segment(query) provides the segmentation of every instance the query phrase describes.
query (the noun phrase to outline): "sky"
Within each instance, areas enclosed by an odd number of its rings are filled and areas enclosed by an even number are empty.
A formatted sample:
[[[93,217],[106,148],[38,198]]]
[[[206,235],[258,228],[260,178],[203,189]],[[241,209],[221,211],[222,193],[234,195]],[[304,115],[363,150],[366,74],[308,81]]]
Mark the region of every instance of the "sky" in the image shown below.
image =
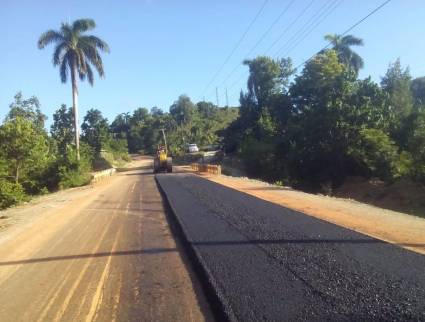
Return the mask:
[[[3,35],[0,45],[0,119],[4,118],[16,93],[21,90],[24,97],[37,96],[41,103],[41,109],[48,117],[47,128],[51,123],[53,112],[63,104],[72,105],[71,83],[60,83],[59,72],[52,64],[53,45],[39,51],[36,44],[40,34],[49,29],[59,29],[61,23],[81,18],[93,18],[98,26],[91,33],[104,39],[110,45],[111,53],[103,55],[106,76],[103,80],[96,77],[94,87],[82,82],[79,86],[81,120],[89,108],[98,108],[111,122],[118,113],[130,112],[139,107],[158,107],[166,111],[179,95],[186,94],[195,102],[204,99],[216,103],[216,87],[220,106],[226,104],[226,87],[230,105],[237,105],[240,90],[246,88],[247,67],[242,65],[242,61],[262,54],[277,58],[290,55],[295,65],[300,64],[327,44],[323,37],[329,33],[342,33],[381,4],[384,0],[240,0],[138,0],[90,0],[75,1],[31,0],[0,0],[0,29]],[[408,66],[413,77],[425,76],[425,0],[393,0],[349,33],[364,39],[364,47],[352,48],[364,58],[365,67],[360,74],[360,78],[370,77],[379,83],[390,63],[400,58],[403,66]]]

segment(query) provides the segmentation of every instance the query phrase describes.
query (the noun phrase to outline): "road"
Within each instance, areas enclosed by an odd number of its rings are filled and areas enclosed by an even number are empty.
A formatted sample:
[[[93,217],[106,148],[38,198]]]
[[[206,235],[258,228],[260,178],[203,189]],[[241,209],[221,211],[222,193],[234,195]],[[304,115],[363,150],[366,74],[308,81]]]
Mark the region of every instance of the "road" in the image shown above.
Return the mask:
[[[157,175],[157,180],[186,238],[186,246],[198,264],[198,273],[206,277],[205,282],[215,300],[221,304],[227,318],[236,321],[425,321],[425,256],[277,205],[220,185],[191,174],[175,174],[171,175]]]
[[[197,286],[196,278],[191,273],[172,236],[165,216],[162,200],[150,169],[139,167],[149,165],[152,160],[138,160],[130,171],[121,172],[107,182],[91,189],[82,190],[69,201],[65,201],[67,192],[60,196],[64,199],[42,206],[48,210],[33,215],[31,221],[18,229],[11,228],[0,233],[0,321],[200,321],[211,319],[208,306]],[[39,205],[24,207],[23,212],[27,210]]]

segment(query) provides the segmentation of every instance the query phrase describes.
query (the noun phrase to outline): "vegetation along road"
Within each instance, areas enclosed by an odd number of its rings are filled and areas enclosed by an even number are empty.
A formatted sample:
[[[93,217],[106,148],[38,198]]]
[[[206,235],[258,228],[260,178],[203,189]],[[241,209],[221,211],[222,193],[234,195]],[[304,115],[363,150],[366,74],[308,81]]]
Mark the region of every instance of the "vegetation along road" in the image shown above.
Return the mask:
[[[44,208],[28,222],[16,224],[1,233],[0,264],[0,321],[202,321],[209,316],[203,301],[196,295],[191,277],[172,237],[165,217],[161,198],[150,170],[136,170],[152,160],[136,160],[133,170],[119,173],[108,182],[82,191],[63,193],[59,195],[64,204],[52,200],[43,202]],[[36,204],[8,211],[23,212],[40,205]],[[75,195],[70,197],[66,193]]]

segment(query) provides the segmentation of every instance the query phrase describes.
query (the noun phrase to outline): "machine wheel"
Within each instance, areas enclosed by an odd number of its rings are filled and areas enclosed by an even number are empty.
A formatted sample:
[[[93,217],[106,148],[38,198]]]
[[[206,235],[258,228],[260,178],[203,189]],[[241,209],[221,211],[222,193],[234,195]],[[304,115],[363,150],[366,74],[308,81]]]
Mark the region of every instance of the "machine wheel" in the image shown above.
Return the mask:
[[[158,173],[159,171],[159,160],[155,158],[154,160],[153,171],[154,173]]]
[[[173,158],[169,157],[167,159],[167,173],[172,173],[172,159]]]

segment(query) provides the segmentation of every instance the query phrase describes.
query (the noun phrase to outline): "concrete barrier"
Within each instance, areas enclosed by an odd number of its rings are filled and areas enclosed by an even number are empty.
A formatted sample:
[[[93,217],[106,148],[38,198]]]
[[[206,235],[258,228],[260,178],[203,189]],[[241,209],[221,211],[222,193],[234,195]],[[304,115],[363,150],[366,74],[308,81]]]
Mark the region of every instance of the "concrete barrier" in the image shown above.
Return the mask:
[[[221,166],[219,165],[206,164],[198,163],[192,163],[191,165],[191,169],[198,172],[205,172],[218,175],[221,175]]]
[[[91,184],[97,183],[98,182],[106,178],[108,178],[115,174],[116,170],[115,168],[112,168],[108,169],[96,172],[92,174]]]

